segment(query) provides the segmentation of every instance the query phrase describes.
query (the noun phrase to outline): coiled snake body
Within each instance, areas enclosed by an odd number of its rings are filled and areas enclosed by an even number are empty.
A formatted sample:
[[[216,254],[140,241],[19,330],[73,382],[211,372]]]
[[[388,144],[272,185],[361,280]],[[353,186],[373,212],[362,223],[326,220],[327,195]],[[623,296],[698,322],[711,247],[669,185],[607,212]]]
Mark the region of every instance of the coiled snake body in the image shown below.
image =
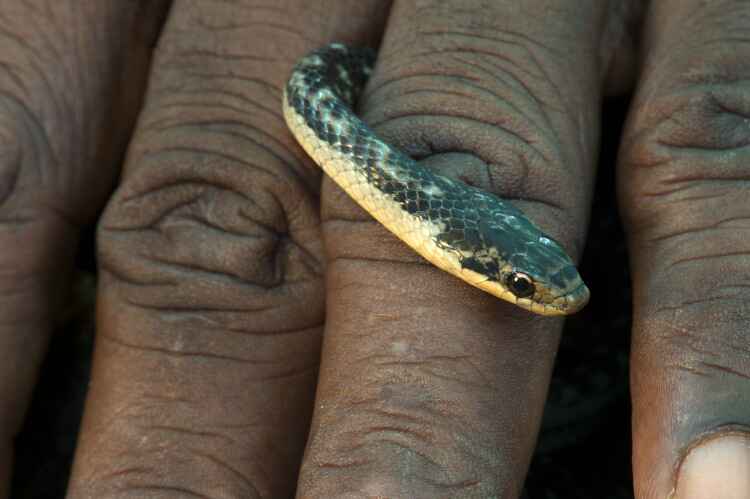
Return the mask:
[[[559,315],[574,313],[587,304],[589,292],[571,260],[559,244],[543,233],[512,204],[486,192],[434,173],[418,164],[411,158],[379,139],[354,113],[352,109],[371,71],[375,56],[372,51],[333,44],[309,54],[295,66],[284,92],[283,111],[286,123],[301,146],[330,177],[378,221],[434,265],[489,293],[538,314]]]

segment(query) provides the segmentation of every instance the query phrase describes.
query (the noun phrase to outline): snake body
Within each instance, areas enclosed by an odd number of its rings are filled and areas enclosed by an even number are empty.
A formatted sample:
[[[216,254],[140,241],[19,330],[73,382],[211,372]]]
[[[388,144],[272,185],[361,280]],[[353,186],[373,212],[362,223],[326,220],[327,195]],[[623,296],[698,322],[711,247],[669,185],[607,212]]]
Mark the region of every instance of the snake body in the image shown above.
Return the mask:
[[[461,182],[431,172],[403,153],[379,139],[374,133],[352,110],[372,70],[376,54],[370,50],[332,44],[307,55],[297,63],[285,88],[283,100],[283,113],[288,127],[306,152],[333,180],[378,221],[431,263],[475,286],[532,312],[544,315],[560,315],[574,313],[587,304],[589,292],[571,259],[559,244],[540,230],[517,208],[507,201]]]

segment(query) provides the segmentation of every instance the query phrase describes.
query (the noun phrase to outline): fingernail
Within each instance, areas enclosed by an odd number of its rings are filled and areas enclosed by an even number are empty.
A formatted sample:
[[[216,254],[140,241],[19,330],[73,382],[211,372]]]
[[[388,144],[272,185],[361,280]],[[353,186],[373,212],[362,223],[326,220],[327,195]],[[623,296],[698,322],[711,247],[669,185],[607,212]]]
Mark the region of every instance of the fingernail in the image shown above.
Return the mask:
[[[673,498],[678,499],[750,499],[750,435],[735,433],[719,437],[711,438],[691,449],[689,453],[680,466],[676,489]]]

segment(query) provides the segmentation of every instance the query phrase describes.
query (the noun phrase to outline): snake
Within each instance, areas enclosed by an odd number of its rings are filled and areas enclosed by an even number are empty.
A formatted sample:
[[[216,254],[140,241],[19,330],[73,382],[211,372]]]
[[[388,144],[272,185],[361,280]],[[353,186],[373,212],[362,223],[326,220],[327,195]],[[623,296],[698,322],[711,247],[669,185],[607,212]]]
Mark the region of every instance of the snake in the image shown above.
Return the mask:
[[[295,139],[318,166],[355,201],[376,220],[433,265],[488,293],[533,313],[547,316],[572,314],[584,307],[589,299],[589,291],[571,258],[559,243],[540,229],[512,202],[456,179],[440,175],[378,137],[354,110],[374,67],[377,52],[369,48],[333,43],[309,53],[296,63],[284,88],[282,109],[285,122]]]

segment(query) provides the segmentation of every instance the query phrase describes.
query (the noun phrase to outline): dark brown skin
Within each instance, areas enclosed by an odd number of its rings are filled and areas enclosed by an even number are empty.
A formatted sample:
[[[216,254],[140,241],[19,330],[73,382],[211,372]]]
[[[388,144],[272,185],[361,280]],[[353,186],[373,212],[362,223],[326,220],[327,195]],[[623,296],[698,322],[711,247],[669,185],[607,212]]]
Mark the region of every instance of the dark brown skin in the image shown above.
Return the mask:
[[[504,196],[524,199],[519,207],[576,256],[583,248],[597,156],[600,100],[608,94],[636,91],[618,159],[619,198],[629,236],[634,282],[633,407],[635,488],[638,499],[665,498],[675,486],[685,453],[708,435],[743,433],[750,422],[750,291],[750,199],[747,191],[750,96],[750,4],[744,1],[660,0],[649,6],[638,0],[563,0],[285,1],[175,0],[172,5],[151,1],[10,0],[0,3],[0,498],[7,494],[12,438],[20,426],[59,305],[63,304],[80,229],[98,220],[99,280],[97,341],[92,382],[69,492],[69,498],[266,497],[518,497],[534,445],[562,322],[525,313],[427,265],[357,207],[307,159],[286,129],[281,116],[280,90],[296,58],[331,41],[380,47],[379,63],[361,102],[361,113],[380,135],[443,172]]]

